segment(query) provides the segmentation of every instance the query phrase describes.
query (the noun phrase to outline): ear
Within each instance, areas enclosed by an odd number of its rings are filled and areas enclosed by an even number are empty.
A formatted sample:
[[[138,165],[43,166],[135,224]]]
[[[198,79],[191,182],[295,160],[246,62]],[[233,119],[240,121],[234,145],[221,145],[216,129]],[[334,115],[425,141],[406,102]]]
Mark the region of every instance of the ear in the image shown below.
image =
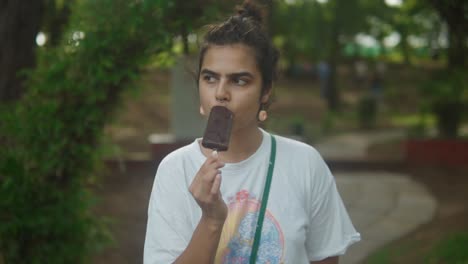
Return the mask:
[[[201,115],[204,116],[205,114],[205,112],[202,106],[200,104],[200,106],[199,110]]]
[[[261,96],[260,102],[263,104],[267,103],[268,102],[271,95],[272,88],[271,90],[271,88]]]

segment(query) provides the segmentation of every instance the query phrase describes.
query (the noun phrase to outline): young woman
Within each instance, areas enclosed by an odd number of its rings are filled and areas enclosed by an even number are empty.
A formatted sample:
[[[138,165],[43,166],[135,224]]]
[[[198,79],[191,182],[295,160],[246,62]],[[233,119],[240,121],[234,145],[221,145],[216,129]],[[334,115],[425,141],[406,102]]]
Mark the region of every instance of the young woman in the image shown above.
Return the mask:
[[[144,264],[167,263],[277,263],[338,263],[338,256],[343,254],[352,243],[360,240],[360,236],[353,227],[336,187],[334,179],[325,162],[313,147],[283,137],[271,135],[259,127],[259,123],[265,120],[279,55],[261,26],[261,15],[256,6],[246,1],[236,15],[229,17],[225,22],[212,26],[206,35],[200,53],[198,81],[200,100],[200,114],[207,116],[213,106],[224,106],[233,112],[234,118],[228,151],[218,153],[202,146],[201,139],[168,155],[161,163],[157,171],[148,211],[148,222],[144,253]],[[262,221],[258,222],[262,204],[268,200]],[[267,176],[271,175],[271,186],[266,188]],[[256,257],[251,258],[253,246],[256,250]],[[257,224],[261,222],[262,226],[258,233]],[[257,232],[261,237],[254,243]],[[268,189],[267,199],[262,197]],[[272,173],[267,173],[273,164]]]

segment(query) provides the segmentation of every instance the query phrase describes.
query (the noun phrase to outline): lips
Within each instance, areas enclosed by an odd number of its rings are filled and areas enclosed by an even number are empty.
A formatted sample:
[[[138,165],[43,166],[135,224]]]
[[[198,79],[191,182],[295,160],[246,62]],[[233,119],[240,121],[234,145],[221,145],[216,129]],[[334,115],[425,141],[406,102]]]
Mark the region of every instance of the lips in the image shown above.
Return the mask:
[[[210,109],[210,113],[212,109],[212,108],[218,106],[225,107],[226,108],[233,113],[233,117],[235,117],[235,115],[233,111],[231,110],[233,109],[231,109],[224,104],[215,104],[217,105],[213,105]]]

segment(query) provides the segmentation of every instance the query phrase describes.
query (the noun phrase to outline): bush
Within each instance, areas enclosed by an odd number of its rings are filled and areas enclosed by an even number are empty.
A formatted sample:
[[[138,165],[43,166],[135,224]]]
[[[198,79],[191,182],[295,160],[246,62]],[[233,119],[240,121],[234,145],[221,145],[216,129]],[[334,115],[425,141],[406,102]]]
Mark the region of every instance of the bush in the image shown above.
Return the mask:
[[[37,68],[29,74],[28,91],[20,102],[0,108],[0,152],[0,254],[4,259],[5,264],[14,263],[89,263],[89,257],[109,239],[103,220],[93,215],[91,209],[95,200],[87,188],[100,159],[96,150],[101,139],[104,125],[108,122],[120,100],[119,96],[138,75],[140,67],[147,63],[149,55],[168,49],[171,37],[161,23],[163,11],[168,8],[166,1],[83,0],[74,7],[70,26],[61,44],[56,49],[41,52]]]
[[[440,137],[457,137],[459,127],[468,105],[468,78],[466,75],[466,69],[452,69],[450,70],[446,70],[435,73],[433,78],[421,86],[422,93],[425,99],[424,104],[426,104],[437,117],[437,126]]]
[[[372,96],[365,96],[360,99],[358,107],[359,124],[361,128],[365,129],[369,129],[374,128],[376,124],[377,108],[377,103],[376,99]]]

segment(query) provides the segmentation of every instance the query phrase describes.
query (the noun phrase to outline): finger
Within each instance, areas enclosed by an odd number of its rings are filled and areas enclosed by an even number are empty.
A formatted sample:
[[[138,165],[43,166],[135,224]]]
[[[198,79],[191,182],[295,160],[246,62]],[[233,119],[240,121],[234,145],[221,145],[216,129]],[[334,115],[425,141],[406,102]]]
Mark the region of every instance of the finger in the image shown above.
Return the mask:
[[[220,192],[221,181],[222,179],[221,174],[217,174],[215,177],[213,184],[211,188],[211,194],[214,195],[218,195]]]
[[[217,174],[221,175],[221,171],[219,170],[213,170],[211,171],[210,171],[203,176],[203,180],[204,182],[209,184],[210,190],[211,188],[211,186],[215,180]]]
[[[204,166],[208,166],[212,164],[217,162],[218,160],[218,153],[215,149],[210,155],[208,155],[203,165]]]
[[[226,165],[222,162],[218,161],[219,162],[214,162],[208,163],[210,162],[205,162],[199,170],[198,175],[201,175],[198,177],[201,177],[206,174],[217,171],[221,168],[225,166]]]
[[[219,160],[218,158],[218,154],[216,150],[212,152],[212,154],[207,160],[205,164],[205,167],[209,169],[217,169],[221,168],[225,166],[225,163]]]
[[[211,191],[214,182],[217,174],[221,174],[221,170],[214,170],[207,173],[201,174],[199,172],[193,180],[189,187],[189,191],[197,196],[200,195],[209,195]]]
[[[217,161],[207,165],[206,168],[209,170],[217,170],[225,166],[225,163],[224,163],[220,161]]]
[[[210,160],[210,162],[213,162],[218,160],[218,154],[217,150],[213,150],[209,156],[208,155],[207,160]]]
[[[203,165],[195,176],[192,182],[192,184],[196,183],[197,182],[203,182],[212,183],[213,182],[216,175],[217,174],[221,174],[221,172],[219,169],[223,167],[225,165],[222,163],[212,163],[214,164],[207,165]],[[210,185],[211,188],[211,183]]]

